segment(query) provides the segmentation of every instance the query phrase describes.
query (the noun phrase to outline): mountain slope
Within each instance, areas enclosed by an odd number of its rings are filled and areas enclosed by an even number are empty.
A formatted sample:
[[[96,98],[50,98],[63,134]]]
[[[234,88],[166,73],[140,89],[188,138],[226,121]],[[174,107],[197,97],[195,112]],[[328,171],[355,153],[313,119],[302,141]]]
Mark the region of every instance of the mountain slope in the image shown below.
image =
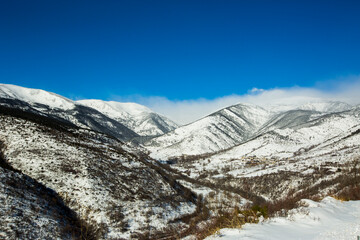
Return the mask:
[[[75,213],[69,209],[55,192],[20,172],[16,172],[11,169],[0,167],[0,239],[48,239],[52,238],[69,239],[80,238],[82,231],[82,227],[80,222]],[[85,231],[82,233],[85,235]]]
[[[144,106],[134,103],[123,103],[111,101],[106,102],[101,100],[82,100],[75,102],[92,108],[97,110],[110,118],[114,119],[123,124],[134,131],[138,134],[142,136],[154,136],[161,135],[168,132],[173,130],[179,126],[169,119],[154,112],[148,108]]]
[[[276,114],[267,121],[261,127],[254,135],[258,135],[262,133],[264,133],[277,129],[295,128],[300,125],[304,124],[310,121],[314,118],[319,116],[324,115],[319,112],[310,110],[288,110],[290,111],[281,112],[277,114]]]
[[[217,151],[231,147],[245,140],[249,137],[270,117],[270,113],[260,107],[242,104],[238,104],[221,110],[193,123],[176,129],[169,133],[149,141],[145,145],[152,153],[152,157],[162,159],[170,156],[191,155],[200,154]]]
[[[28,113],[21,115],[20,111],[2,109],[0,113],[0,140],[3,144],[1,149],[7,162],[14,168],[19,170],[47,187],[55,190],[64,200],[67,205],[79,215],[81,219],[101,229],[102,238],[111,239],[130,239],[135,234],[141,234],[153,229],[160,229],[170,226],[182,226],[180,222],[171,223],[171,221],[195,210],[195,205],[188,199],[184,197],[186,191],[179,184],[171,182],[169,176],[162,174],[161,169],[138,155],[139,149],[133,149],[112,138],[100,133],[63,124],[59,121]]]
[[[357,225],[360,221],[360,201],[342,201],[329,197],[325,197],[321,202],[317,202],[307,199],[303,199],[301,207],[292,210],[288,217],[278,217],[274,218],[269,221],[265,221],[260,224],[248,224],[244,225],[240,232],[238,229],[223,229],[217,234],[205,239],[207,240],[233,240],[244,239],[249,240],[253,239],[262,240],[277,240],[300,239],[315,239],[319,240],[340,239],[344,240],[351,239],[356,239],[360,234],[360,230]]]

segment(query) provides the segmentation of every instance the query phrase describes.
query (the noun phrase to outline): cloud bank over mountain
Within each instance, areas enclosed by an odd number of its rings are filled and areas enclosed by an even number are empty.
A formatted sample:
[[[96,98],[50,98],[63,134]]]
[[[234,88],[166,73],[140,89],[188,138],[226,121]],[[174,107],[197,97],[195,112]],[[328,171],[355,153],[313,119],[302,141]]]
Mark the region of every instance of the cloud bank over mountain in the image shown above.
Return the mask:
[[[171,100],[165,97],[150,96],[152,97],[134,96],[125,98],[121,97],[112,97],[118,101],[133,101],[147,106],[153,110],[168,117],[176,122],[180,124],[186,124],[196,120],[216,111],[228,106],[240,103],[248,103],[266,107],[270,105],[301,105],[309,102],[324,101],[340,101],[352,104],[360,104],[360,76],[354,76],[332,81],[319,82],[313,87],[301,87],[297,86],[285,88],[260,89],[255,87],[249,90],[246,94],[240,95],[234,94],[213,99],[207,99],[203,98],[188,100]]]

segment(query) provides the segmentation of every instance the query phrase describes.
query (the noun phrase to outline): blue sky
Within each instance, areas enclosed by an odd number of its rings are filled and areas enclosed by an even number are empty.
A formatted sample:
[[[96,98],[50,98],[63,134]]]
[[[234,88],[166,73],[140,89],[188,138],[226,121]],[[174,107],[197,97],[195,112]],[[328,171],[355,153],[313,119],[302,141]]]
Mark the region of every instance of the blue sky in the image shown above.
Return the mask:
[[[159,96],[172,101],[180,101],[203,98],[212,99],[235,94],[240,95],[245,94],[254,87],[263,89],[299,87],[317,87],[319,82],[360,74],[360,1],[264,1],[250,0],[238,1],[224,0],[188,1],[166,0],[150,1],[126,0],[88,1],[46,0],[13,0],[0,2],[0,82],[52,91],[70,98],[123,99],[135,96],[148,97]],[[328,84],[321,84],[326,88]]]

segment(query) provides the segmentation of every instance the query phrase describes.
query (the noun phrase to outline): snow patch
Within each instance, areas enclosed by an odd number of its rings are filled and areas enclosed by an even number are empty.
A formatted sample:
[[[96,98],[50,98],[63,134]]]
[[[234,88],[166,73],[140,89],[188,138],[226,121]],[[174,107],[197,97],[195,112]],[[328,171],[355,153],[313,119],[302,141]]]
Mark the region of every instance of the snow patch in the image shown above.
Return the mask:
[[[267,240],[309,239],[324,240],[334,239],[335,240],[343,240],[356,239],[360,234],[360,201],[353,201],[343,202],[326,196],[320,203],[309,200],[302,200],[307,206],[292,210],[290,216],[286,218],[279,217],[268,220],[258,224],[245,224],[242,229],[222,229],[219,234],[205,238],[208,240],[213,240],[217,239],[226,240],[248,239]]]

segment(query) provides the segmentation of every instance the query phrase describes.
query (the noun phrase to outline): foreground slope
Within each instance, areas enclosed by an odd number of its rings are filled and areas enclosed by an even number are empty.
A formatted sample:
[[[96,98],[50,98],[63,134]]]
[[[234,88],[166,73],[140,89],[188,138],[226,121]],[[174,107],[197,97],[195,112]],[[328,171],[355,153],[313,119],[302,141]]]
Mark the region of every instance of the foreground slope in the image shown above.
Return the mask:
[[[235,240],[239,239],[250,240],[254,239],[263,240],[279,240],[298,239],[337,240],[341,240],[356,239],[360,234],[360,201],[351,201],[345,202],[328,197],[318,203],[310,200],[301,200],[304,206],[293,210],[287,218],[283,217],[278,217],[264,222],[260,224],[246,224],[240,229],[223,229],[216,235],[206,238],[208,240],[213,240],[217,239],[226,240]]]
[[[123,124],[134,131],[138,134],[142,136],[158,136],[173,130],[179,126],[176,123],[167,118],[156,113],[144,106],[134,103],[122,103],[113,101],[91,100],[83,100],[75,102],[95,109],[104,114],[110,118],[114,119]]]
[[[56,238],[67,239],[80,238],[83,229],[83,235],[86,236],[85,231],[85,226],[82,227],[80,222],[75,213],[66,206],[61,199],[55,192],[27,176],[4,165],[4,160],[0,158],[0,237],[2,239],[52,239]]]
[[[178,128],[171,132],[150,141],[144,144],[151,152],[152,157],[160,159],[165,159],[170,156],[193,155],[217,151],[231,147],[247,139],[269,118],[270,114],[269,112],[259,107],[251,105],[239,104],[221,110],[191,124]]]
[[[186,199],[184,189],[170,181],[169,177],[164,174],[150,162],[138,156],[137,150],[131,149],[115,139],[86,129],[81,129],[47,118],[22,112],[17,110],[2,108],[0,114],[0,140],[3,144],[2,151],[7,162],[14,168],[19,170],[44,185],[56,191],[64,200],[67,205],[83,220],[96,227],[101,233],[103,238],[114,239],[129,238],[135,234],[142,234],[171,226],[170,222],[176,218],[194,211],[195,207],[190,198]],[[176,227],[182,223],[175,222]]]

